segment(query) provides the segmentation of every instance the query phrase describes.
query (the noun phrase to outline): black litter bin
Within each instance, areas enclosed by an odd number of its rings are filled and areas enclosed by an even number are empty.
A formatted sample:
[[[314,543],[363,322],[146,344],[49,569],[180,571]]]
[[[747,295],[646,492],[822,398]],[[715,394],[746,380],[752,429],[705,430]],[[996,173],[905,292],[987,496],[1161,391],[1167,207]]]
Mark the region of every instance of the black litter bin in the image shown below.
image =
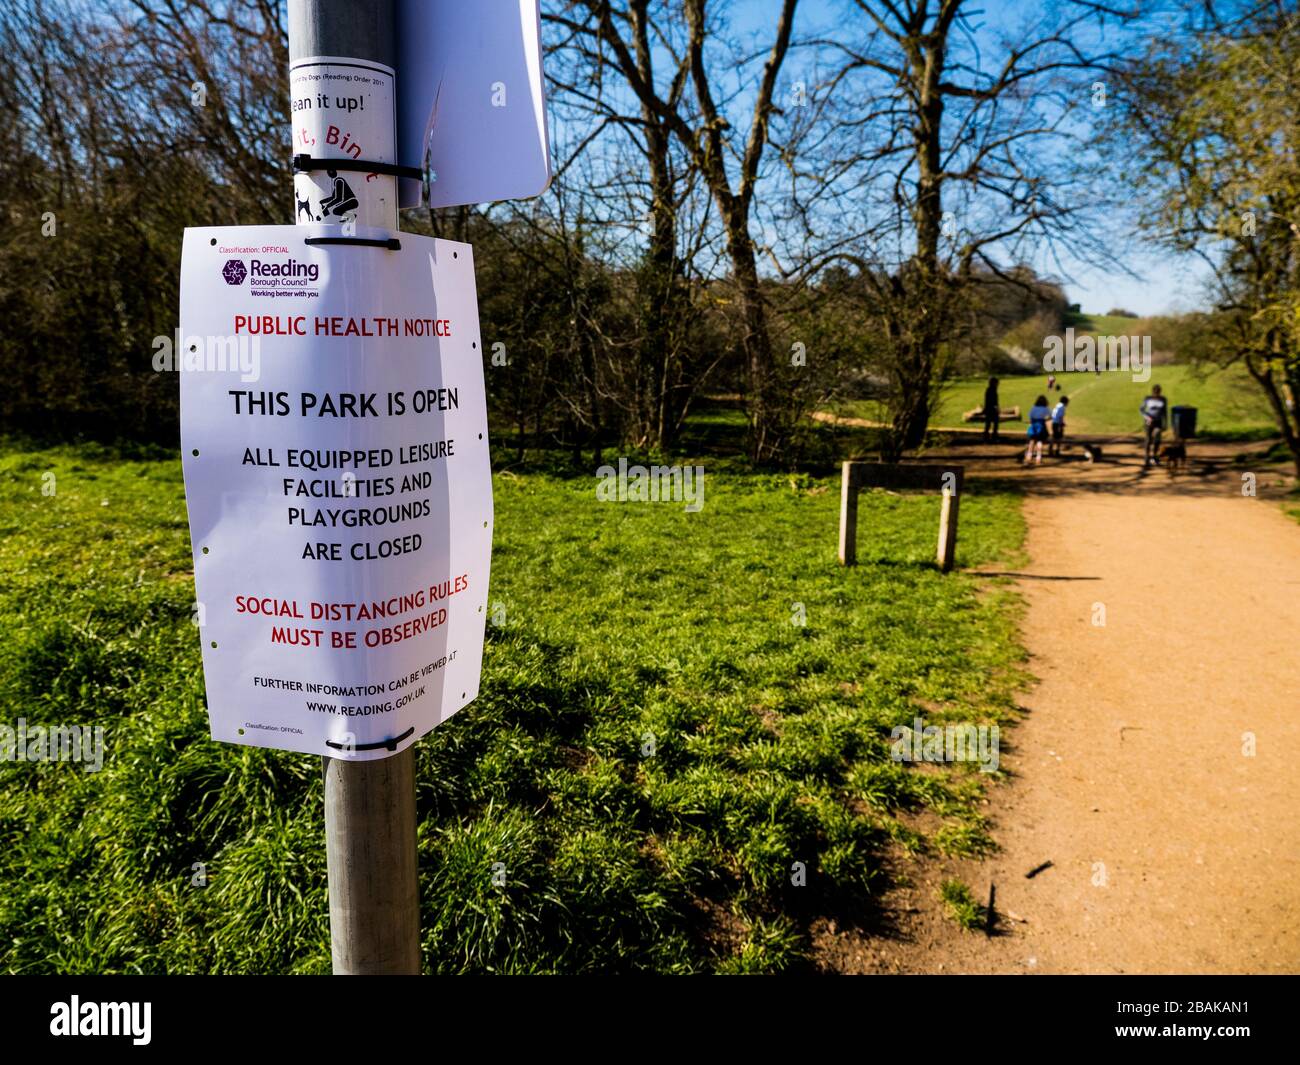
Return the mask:
[[[1195,437],[1197,414],[1197,408],[1190,406],[1174,406],[1171,411],[1173,428],[1177,437],[1181,439],[1189,439]]]

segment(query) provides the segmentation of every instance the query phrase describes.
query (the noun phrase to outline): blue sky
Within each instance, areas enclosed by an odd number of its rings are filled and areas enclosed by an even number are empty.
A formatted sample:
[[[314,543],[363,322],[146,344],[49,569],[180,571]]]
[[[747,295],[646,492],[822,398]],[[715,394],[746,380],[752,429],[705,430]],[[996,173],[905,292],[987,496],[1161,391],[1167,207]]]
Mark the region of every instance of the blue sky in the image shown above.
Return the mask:
[[[1187,311],[1203,307],[1205,303],[1204,285],[1207,274],[1203,261],[1190,255],[1178,256],[1153,249],[1145,242],[1135,239],[1125,253],[1134,256],[1130,267],[1142,275],[1137,281],[1115,270],[1100,270],[1075,265],[1076,282],[1065,284],[1070,301],[1080,303],[1085,312],[1104,313],[1113,307],[1119,307],[1143,315]]]
[[[1115,306],[1143,315],[1192,310],[1204,306],[1207,269],[1202,259],[1189,255],[1175,255],[1152,244],[1122,219],[1115,218],[1116,267],[1098,266],[1078,261],[1064,249],[1056,262],[1043,261],[1033,265],[1063,282],[1070,301],[1080,303],[1085,312],[1103,313]],[[977,37],[982,47],[987,34],[989,55],[997,53],[991,36],[1047,9],[1054,0],[969,0],[964,9],[968,14],[968,25],[978,26]],[[864,17],[853,13],[851,0],[801,0],[796,19],[796,37],[826,27],[828,37],[848,19]],[[729,9],[734,27],[755,33],[757,40],[770,39],[778,6],[777,0],[736,0]],[[1136,34],[1130,34],[1131,48],[1140,48],[1155,30],[1148,20]],[[1159,19],[1159,0],[1146,8]]]
[[[1084,261],[1071,255],[1069,247],[1041,248],[1030,263],[1041,276],[1056,278],[1064,287],[1070,303],[1078,302],[1086,313],[1102,314],[1115,307],[1143,315],[1192,310],[1205,306],[1206,265],[1196,256],[1178,256],[1159,248],[1142,236],[1132,216],[1122,209],[1111,209],[1094,214],[1088,232],[1107,235],[1116,257],[1113,265]],[[748,128],[753,85],[775,29],[780,0],[711,0],[712,17],[726,20],[732,32],[721,37],[736,44],[736,51],[719,51],[712,59],[725,64],[744,55],[746,62],[737,65],[731,82],[723,74],[715,88],[738,129]],[[1024,27],[1069,4],[1067,0],[966,0],[962,8],[970,34],[953,44],[951,54],[958,59],[970,58],[969,42],[973,39],[979,51],[981,68],[990,72],[1005,54],[998,38],[1007,36],[1023,44]],[[816,38],[846,41],[857,36],[867,19],[850,0],[800,0],[796,15],[794,42]],[[1144,22],[1137,28],[1103,30],[1091,23],[1076,31],[1085,44],[1096,46],[1101,42],[1120,53],[1139,52],[1159,29],[1162,0],[1148,0]],[[789,56],[781,76],[787,81],[806,71],[818,77],[818,52],[798,49]],[[1123,158],[1100,160],[1098,169],[1124,166]],[[843,57],[831,55],[831,66],[837,66]],[[552,130],[563,127],[552,115]],[[1009,252],[998,257],[1008,266]],[[1123,182],[1114,182],[1122,197]]]

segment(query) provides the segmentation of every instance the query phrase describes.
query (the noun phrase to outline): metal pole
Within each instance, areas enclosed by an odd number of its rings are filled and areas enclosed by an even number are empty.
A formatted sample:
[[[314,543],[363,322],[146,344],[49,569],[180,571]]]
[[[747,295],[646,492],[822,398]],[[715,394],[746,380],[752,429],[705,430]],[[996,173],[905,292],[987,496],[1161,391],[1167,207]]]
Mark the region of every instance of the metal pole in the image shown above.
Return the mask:
[[[420,971],[419,912],[417,874],[414,747],[382,760],[361,763],[323,757],[331,940],[333,971],[339,975],[418,975]]]
[[[381,760],[359,762],[323,757],[332,960],[334,974],[418,974],[420,970],[419,905],[417,874],[414,748]],[[302,110],[294,109],[294,153],[323,158],[348,156],[344,138],[362,136],[361,157],[368,161],[395,162],[395,115],[370,115],[364,123],[335,107],[335,96],[353,95],[345,76],[350,69],[382,83],[385,75],[376,68],[395,68],[394,0],[289,0],[290,67],[309,57],[331,57],[339,64],[310,68],[315,76]],[[327,173],[299,174],[295,180],[297,219],[305,212],[311,222],[345,223],[348,219],[321,209],[334,193],[345,188],[358,201],[348,216],[362,224],[398,229],[396,178],[350,173],[356,180],[341,186]],[[387,101],[396,102],[390,78]],[[340,131],[333,142],[327,132],[332,126]]]
[[[316,76],[306,94],[291,86],[295,100],[302,94],[304,110],[292,110],[294,154],[396,163],[396,109],[391,77],[385,79],[382,70],[392,71],[396,65],[395,0],[288,0],[288,24],[291,79],[302,61],[311,57],[330,57],[339,60],[338,64],[310,68]],[[295,176],[295,192],[299,199],[312,198],[319,209],[321,197],[337,190],[336,180],[344,180],[360,204],[351,214],[358,224],[398,229],[397,179],[391,176],[340,172],[333,177],[318,171]],[[347,110],[347,97],[359,95],[349,80],[389,81],[385,114],[374,114],[374,105],[385,97],[377,85],[370,113]],[[320,211],[313,221],[342,223],[340,216]]]

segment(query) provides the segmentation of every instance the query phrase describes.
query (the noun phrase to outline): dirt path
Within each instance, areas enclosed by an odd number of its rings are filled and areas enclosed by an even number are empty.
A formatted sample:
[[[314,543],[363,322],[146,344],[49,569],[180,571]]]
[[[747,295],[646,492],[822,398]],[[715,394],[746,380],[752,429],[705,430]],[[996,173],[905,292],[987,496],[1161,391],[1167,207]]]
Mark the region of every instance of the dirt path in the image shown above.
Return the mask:
[[[868,939],[844,954],[845,967],[861,971],[1036,972],[1052,973],[1299,972],[1300,956],[1300,528],[1271,500],[1242,497],[1240,472],[1210,463],[1171,480],[1162,469],[1145,475],[1132,443],[1112,443],[1098,468],[1070,462],[1021,471],[1002,449],[969,449],[968,471],[1034,481],[1026,506],[1028,563],[1016,581],[1028,604],[1023,634],[1039,684],[1024,698],[1025,720],[1003,739],[1003,763],[1013,780],[992,792],[989,810],[1000,852],[984,862],[933,862],[886,902],[902,931],[896,940]],[[984,902],[993,883],[999,920],[993,936],[960,932],[932,903],[940,879],[961,876]],[[1214,459],[1214,450],[1197,444],[1193,456]],[[1050,861],[1032,880],[1024,874]]]

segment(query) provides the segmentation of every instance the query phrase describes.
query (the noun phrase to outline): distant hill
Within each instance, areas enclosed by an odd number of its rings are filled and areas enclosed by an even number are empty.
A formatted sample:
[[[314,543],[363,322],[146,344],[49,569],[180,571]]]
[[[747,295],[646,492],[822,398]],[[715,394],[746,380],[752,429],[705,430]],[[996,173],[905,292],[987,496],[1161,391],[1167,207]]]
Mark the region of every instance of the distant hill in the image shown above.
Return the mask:
[[[1088,333],[1105,336],[1127,335],[1138,332],[1137,323],[1144,320],[1137,317],[1110,314],[1106,315],[1091,315],[1068,311],[1064,317],[1065,327],[1073,327],[1076,333]]]

